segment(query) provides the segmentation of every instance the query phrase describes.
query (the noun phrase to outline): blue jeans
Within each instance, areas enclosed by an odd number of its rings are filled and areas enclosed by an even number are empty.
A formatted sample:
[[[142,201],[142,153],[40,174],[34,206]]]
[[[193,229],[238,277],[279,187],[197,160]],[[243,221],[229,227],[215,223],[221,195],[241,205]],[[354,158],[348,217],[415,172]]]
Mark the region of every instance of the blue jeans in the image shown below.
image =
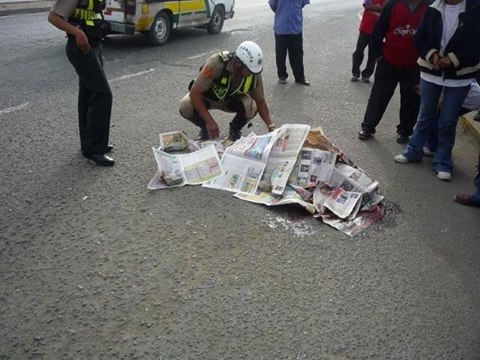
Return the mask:
[[[447,172],[451,172],[453,168],[452,151],[455,141],[456,127],[461,108],[470,86],[458,87],[443,87],[421,79],[420,84],[420,89],[421,103],[419,117],[412,136],[403,154],[410,161],[421,161],[423,154],[423,146],[425,145],[437,115],[437,108],[442,89],[444,92],[443,105],[442,110],[438,118],[438,122],[437,126],[438,132],[438,143],[433,160],[433,165],[435,172],[443,171]]]

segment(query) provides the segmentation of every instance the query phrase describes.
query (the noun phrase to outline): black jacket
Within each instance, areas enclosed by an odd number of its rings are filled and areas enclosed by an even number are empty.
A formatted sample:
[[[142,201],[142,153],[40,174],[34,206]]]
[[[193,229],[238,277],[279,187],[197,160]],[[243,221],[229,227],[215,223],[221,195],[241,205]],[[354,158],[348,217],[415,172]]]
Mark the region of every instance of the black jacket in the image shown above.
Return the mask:
[[[465,0],[465,10],[459,14],[458,26],[443,52],[442,56],[448,55],[453,63],[453,67],[441,70],[434,70],[432,64],[428,61],[434,52],[440,51],[443,28],[442,14],[446,0],[436,0],[427,10],[415,36],[414,42],[420,56],[418,63],[422,71],[449,79],[461,79],[474,78],[480,69],[480,0]]]

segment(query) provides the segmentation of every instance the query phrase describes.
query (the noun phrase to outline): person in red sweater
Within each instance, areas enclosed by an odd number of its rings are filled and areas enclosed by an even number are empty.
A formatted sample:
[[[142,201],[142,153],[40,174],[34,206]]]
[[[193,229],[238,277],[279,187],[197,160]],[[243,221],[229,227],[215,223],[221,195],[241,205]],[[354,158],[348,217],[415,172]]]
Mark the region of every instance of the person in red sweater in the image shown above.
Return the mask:
[[[375,132],[376,127],[379,123],[398,84],[400,84],[401,103],[400,108],[400,122],[397,128],[397,143],[406,143],[413,131],[419,113],[420,97],[416,89],[420,79],[419,68],[417,64],[418,52],[413,43],[414,36],[428,6],[428,0],[389,0],[385,6],[375,27],[370,44],[370,50],[377,61],[377,68],[375,72],[374,81],[359,135],[359,139],[364,140],[370,139]]]
[[[357,41],[356,48],[352,56],[352,75],[351,82],[357,82],[360,78],[360,74],[362,77],[362,81],[366,83],[370,82],[369,78],[373,74],[375,67],[375,58],[371,54],[369,50],[368,52],[367,63],[365,68],[362,72],[360,68],[364,59],[364,53],[365,49],[369,44],[375,25],[379,18],[381,12],[387,0],[364,0],[363,4],[364,10],[359,29],[359,35]]]

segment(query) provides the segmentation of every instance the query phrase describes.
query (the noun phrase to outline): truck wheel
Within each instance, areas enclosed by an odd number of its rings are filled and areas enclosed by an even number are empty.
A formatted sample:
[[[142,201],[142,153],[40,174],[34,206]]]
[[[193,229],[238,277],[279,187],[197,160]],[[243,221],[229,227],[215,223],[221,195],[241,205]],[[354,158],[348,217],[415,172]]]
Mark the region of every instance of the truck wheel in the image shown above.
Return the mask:
[[[154,46],[165,44],[167,42],[170,35],[171,28],[170,19],[167,13],[163,12],[158,13],[153,22],[150,29],[146,34],[147,39],[150,44]]]
[[[213,11],[210,21],[207,26],[207,29],[208,33],[212,34],[216,34],[220,33],[223,27],[225,17],[223,7],[219,6],[216,6]]]

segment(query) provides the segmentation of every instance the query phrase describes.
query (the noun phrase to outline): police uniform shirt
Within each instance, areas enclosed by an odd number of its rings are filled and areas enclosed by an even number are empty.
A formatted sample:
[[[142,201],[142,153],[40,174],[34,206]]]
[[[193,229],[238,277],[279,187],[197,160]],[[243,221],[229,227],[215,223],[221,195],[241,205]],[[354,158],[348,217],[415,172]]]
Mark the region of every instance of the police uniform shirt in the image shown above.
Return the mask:
[[[210,87],[214,79],[220,74],[222,70],[223,64],[218,54],[214,54],[207,59],[205,63],[202,67],[200,72],[195,80],[195,85],[199,88],[205,93]],[[256,75],[256,84],[255,88],[250,91],[250,95],[257,101],[260,101],[264,99],[263,84],[261,73]],[[227,69],[232,73],[231,84],[231,89],[237,88],[240,84],[243,78],[241,76],[235,77],[233,70],[234,61],[230,60],[227,65]]]
[[[68,20],[73,14],[78,5],[79,1],[80,0],[56,0],[51,9],[51,11],[55,13],[60,16],[66,20]]]

